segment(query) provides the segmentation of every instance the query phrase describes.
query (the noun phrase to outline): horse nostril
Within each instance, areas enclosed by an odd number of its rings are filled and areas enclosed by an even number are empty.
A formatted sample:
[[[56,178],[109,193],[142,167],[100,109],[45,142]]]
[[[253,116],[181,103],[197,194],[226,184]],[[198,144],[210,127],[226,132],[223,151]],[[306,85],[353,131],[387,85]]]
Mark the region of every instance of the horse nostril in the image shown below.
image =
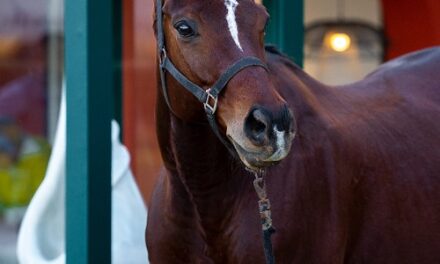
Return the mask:
[[[256,108],[251,111],[245,121],[244,128],[245,134],[254,144],[259,145],[265,144],[268,139],[268,127],[270,127],[270,117],[268,113],[262,109]]]

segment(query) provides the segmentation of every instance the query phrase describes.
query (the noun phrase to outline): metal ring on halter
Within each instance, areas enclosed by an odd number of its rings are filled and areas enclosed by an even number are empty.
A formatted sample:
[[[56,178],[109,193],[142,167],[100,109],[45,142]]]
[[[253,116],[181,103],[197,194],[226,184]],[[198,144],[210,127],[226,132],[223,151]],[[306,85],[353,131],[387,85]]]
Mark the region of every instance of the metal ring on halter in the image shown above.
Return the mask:
[[[207,96],[206,100],[204,104],[205,111],[208,113],[213,115],[216,112],[218,104],[218,97],[215,96],[211,94],[211,89],[208,89],[206,92]],[[213,104],[210,103],[212,102]]]
[[[160,65],[163,65],[163,61],[167,58],[167,53],[165,48],[162,48],[159,55],[159,61]]]

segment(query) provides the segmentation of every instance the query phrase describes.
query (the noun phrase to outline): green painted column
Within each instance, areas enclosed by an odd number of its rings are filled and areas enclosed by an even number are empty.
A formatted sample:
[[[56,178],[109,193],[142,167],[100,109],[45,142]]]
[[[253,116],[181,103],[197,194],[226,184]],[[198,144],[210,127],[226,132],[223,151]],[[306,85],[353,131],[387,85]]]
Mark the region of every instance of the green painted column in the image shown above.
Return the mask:
[[[122,0],[113,0],[113,66],[113,76],[114,84],[113,82],[114,94],[114,107],[113,118],[118,122],[121,127],[120,134],[120,139],[122,142],[123,136],[123,92],[122,67],[123,67],[122,58],[123,37],[122,20],[123,13],[122,9],[123,7]]]
[[[67,117],[66,204],[66,242],[67,264],[80,264],[111,263],[111,120],[113,113],[113,99],[115,91],[114,80],[114,56],[115,52],[113,46],[113,7],[114,1],[100,0],[71,0],[65,2],[65,30]]]
[[[263,2],[267,9],[271,17],[266,36],[266,42],[269,44],[275,44],[280,50],[286,54],[298,64],[302,67],[303,65],[304,27],[304,0],[264,0]]]

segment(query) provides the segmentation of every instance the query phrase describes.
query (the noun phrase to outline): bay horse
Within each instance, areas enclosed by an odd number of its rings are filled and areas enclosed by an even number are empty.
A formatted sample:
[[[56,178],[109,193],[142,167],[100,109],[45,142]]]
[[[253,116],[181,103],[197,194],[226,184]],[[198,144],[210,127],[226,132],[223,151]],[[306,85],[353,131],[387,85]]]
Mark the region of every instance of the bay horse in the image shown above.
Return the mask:
[[[265,263],[257,195],[252,184],[254,171],[264,175],[273,221],[276,231],[272,236],[273,255],[277,263],[440,263],[440,48],[428,49],[388,62],[359,82],[338,87],[331,87],[316,81],[274,48],[264,49],[264,30],[269,16],[263,7],[251,0],[162,0],[157,0],[155,28],[158,41],[158,60],[159,78],[156,108],[157,134],[164,165],[154,191],[149,209],[146,238],[150,261],[156,263]],[[217,95],[213,96],[210,90],[221,79],[228,79]],[[243,59],[246,65],[241,70],[229,70]],[[200,97],[193,96],[201,89]]]

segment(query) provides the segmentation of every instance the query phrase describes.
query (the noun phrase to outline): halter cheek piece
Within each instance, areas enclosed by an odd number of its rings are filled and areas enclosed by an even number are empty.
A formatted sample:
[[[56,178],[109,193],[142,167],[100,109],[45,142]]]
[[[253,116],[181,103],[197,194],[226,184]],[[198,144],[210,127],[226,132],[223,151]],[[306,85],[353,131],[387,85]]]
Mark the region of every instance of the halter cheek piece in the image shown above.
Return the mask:
[[[192,94],[203,104],[208,121],[213,131],[219,139],[235,158],[237,155],[235,150],[231,143],[220,133],[215,116],[218,104],[218,98],[221,93],[228,83],[237,73],[246,68],[254,66],[261,67],[267,71],[267,66],[259,59],[255,57],[246,57],[242,58],[230,66],[220,77],[211,88],[205,90],[185,77],[175,66],[171,61],[167,55],[163,27],[162,0],[157,0],[156,7],[156,13],[157,19],[156,23],[157,27],[157,35],[159,63],[159,70],[163,95],[169,108],[172,109],[168,95],[166,83],[166,72],[172,75],[174,79],[180,83],[184,88]]]

